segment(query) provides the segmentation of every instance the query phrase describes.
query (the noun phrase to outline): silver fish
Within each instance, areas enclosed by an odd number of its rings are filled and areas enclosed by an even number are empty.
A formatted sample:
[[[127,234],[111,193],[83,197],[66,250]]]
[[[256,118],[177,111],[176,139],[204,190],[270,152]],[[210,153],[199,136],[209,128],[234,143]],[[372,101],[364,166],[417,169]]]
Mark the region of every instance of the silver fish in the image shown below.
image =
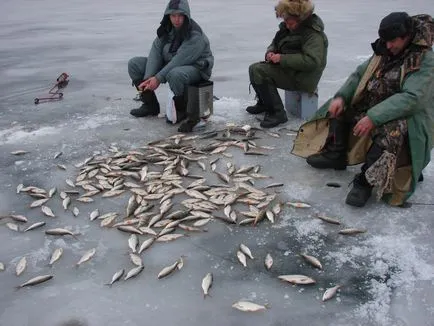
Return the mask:
[[[18,156],[19,155],[23,155],[29,153],[28,151],[22,150],[15,150],[17,151],[12,151],[11,154],[14,155]]]
[[[117,229],[123,232],[136,234],[143,235],[143,232],[141,231],[137,228],[133,226],[128,225],[126,226],[118,226]]]
[[[40,207],[41,206],[46,203],[49,199],[50,198],[47,198],[43,199],[37,200],[31,203],[30,206],[32,208]]]
[[[266,258],[265,256],[264,264],[267,270],[270,270],[273,264],[273,259],[270,253],[267,253]]]
[[[124,280],[128,280],[128,279],[136,277],[139,274],[143,271],[144,267],[143,265],[134,268],[129,271],[124,279]]]
[[[262,305],[247,301],[238,301],[233,304],[232,307],[238,310],[245,312],[250,312],[263,311],[267,309],[268,309],[269,306],[267,305]]]
[[[309,284],[315,284],[316,282],[315,280],[307,276],[303,275],[281,275],[277,277],[284,281],[294,284],[300,284],[304,285]]]
[[[47,223],[43,221],[39,222],[37,222],[31,225],[22,231],[25,232],[36,229],[45,225]]]
[[[156,238],[151,238],[146,240],[141,244],[141,245],[138,251],[138,254],[140,254],[145,250],[147,249],[154,243],[155,239]]]
[[[252,255],[251,251],[246,245],[242,244],[240,244],[240,250],[247,256],[251,259],[254,259]]]
[[[143,261],[142,261],[141,257],[134,253],[130,253],[130,258],[133,264],[137,266],[141,266],[143,265]]]
[[[241,264],[245,267],[247,267],[246,257],[244,253],[239,250],[237,252],[237,257]]]
[[[305,254],[300,254],[301,258],[302,257],[309,263],[313,266],[319,269],[322,269],[322,265],[320,261],[315,257]]]
[[[57,189],[54,187],[50,189],[48,195],[50,199],[55,193],[56,193]]]
[[[41,275],[43,276],[38,276],[33,278],[22,284],[17,287],[18,288],[22,288],[24,287],[37,285],[45,282],[52,279],[55,276],[51,275]]]
[[[354,235],[367,232],[367,230],[366,229],[348,228],[347,229],[343,229],[338,232],[339,234],[346,235]]]
[[[204,294],[204,298],[206,298],[206,296],[209,296],[209,291],[212,285],[213,281],[213,274],[208,272],[202,280],[202,289]]]
[[[125,271],[126,270],[122,269],[118,271],[113,275],[111,282],[106,284],[106,285],[111,286],[116,282],[120,280],[123,275],[124,275]]]
[[[27,264],[27,262],[26,257],[22,257],[18,263],[16,267],[16,275],[19,276],[23,273],[26,268]]]
[[[317,215],[315,216],[325,222],[337,225],[339,225],[342,223],[338,220],[324,215]]]
[[[133,253],[135,253],[137,252],[137,248],[139,241],[139,240],[136,234],[131,234],[128,241],[129,248],[131,249]]]
[[[73,207],[73,208],[72,212],[75,217],[77,217],[79,214],[79,209],[77,207]]]
[[[44,214],[49,217],[55,217],[55,216],[52,210],[47,206],[42,206],[41,209]]]
[[[179,263],[178,259],[176,262],[169,266],[163,268],[159,273],[157,277],[159,279],[160,279],[167,276],[177,269],[177,267]]]
[[[51,257],[50,261],[48,265],[51,266],[62,256],[63,252],[63,248],[57,248],[53,253]]]
[[[77,267],[83,263],[87,262],[88,261],[94,256],[96,252],[96,248],[92,248],[84,254],[76,264],[76,268]]]
[[[99,214],[100,214],[98,209],[96,209],[90,213],[90,220],[93,221],[97,218],[98,218]]]
[[[287,202],[288,205],[295,208],[310,208],[311,206],[311,205],[306,203],[300,202]]]
[[[138,206],[135,195],[133,195],[129,198],[126,210],[126,216],[127,218],[134,213],[134,212]]]
[[[55,229],[50,229],[45,231],[45,234],[50,235],[62,236],[66,235],[70,235],[76,239],[77,239],[76,235],[70,231],[66,229],[60,228],[53,228]]]
[[[4,271],[5,270],[5,266],[1,261],[0,263],[0,272]]]
[[[68,179],[65,180],[65,181],[69,186],[74,188],[75,186],[74,182],[72,180]]]
[[[59,195],[63,201],[66,197],[68,197],[67,193],[63,191],[59,193],[61,194]]]
[[[17,232],[19,232],[19,226],[17,224],[8,222],[7,224],[6,222],[6,226],[11,230]]]
[[[24,187],[24,185],[23,184],[19,184],[16,189],[16,193],[19,194]]]
[[[60,151],[61,152],[56,152],[53,158],[53,159],[57,159],[59,157],[64,153]]]
[[[334,297],[339,289],[343,286],[340,285],[336,285],[336,286],[329,288],[327,288],[323,295],[322,300],[324,302]]]
[[[184,234],[166,234],[161,236],[156,239],[157,242],[165,242],[172,241],[185,236]]]

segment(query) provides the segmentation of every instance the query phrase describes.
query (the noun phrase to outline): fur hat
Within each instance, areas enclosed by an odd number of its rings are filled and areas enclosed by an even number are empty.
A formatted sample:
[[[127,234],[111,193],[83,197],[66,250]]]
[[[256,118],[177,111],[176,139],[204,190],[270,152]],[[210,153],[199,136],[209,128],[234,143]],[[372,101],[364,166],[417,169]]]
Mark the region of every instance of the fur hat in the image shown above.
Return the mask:
[[[280,0],[275,7],[276,16],[284,19],[290,16],[297,17],[301,20],[304,20],[312,14],[314,10],[314,3],[310,0]]]

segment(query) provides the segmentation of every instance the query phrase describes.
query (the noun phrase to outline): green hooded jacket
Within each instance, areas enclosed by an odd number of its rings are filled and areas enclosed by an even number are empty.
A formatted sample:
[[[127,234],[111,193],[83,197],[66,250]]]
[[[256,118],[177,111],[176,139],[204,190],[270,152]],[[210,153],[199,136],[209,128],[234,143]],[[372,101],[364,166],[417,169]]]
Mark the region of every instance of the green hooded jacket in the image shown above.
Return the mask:
[[[187,0],[171,0],[166,7],[163,18],[157,31],[157,36],[152,45],[148,58],[144,80],[154,76],[162,83],[166,82],[166,76],[173,68],[181,66],[190,65],[197,67],[200,71],[203,79],[208,80],[211,75],[214,62],[214,58],[210,48],[210,43],[207,37],[198,24],[191,18],[189,5]],[[170,22],[170,14],[181,13],[185,16],[185,20],[181,28],[176,30]]]
[[[406,118],[408,126],[408,134],[411,163],[408,186],[401,188],[408,189],[403,195],[395,196],[393,200],[391,194],[384,195],[383,199],[390,203],[401,204],[411,196],[415,189],[417,181],[422,171],[430,161],[434,128],[433,116],[434,112],[434,53],[432,49],[434,34],[434,23],[431,17],[427,15],[419,15],[412,17],[417,27],[415,35],[410,46],[421,47],[424,51],[418,68],[409,70],[405,65],[401,66],[401,91],[393,95],[369,109],[367,115],[375,125],[379,126],[393,120]],[[292,153],[299,156],[306,157],[317,152],[324,146],[327,132],[323,132],[323,127],[327,127],[328,111],[331,98],[318,110],[311,120],[300,127],[300,131],[297,136]],[[380,57],[375,55],[357,67],[356,71],[351,74],[344,84],[334,96],[344,98],[346,108],[350,106],[357,94],[375,70],[375,62],[379,62]],[[404,185],[406,183],[404,174],[398,174],[397,184]],[[349,158],[350,165],[362,163],[357,159]],[[362,158],[357,152],[353,157]]]
[[[280,66],[284,69],[290,69],[295,71],[295,81],[299,89],[312,93],[316,91],[317,86],[327,63],[327,58],[328,40],[324,30],[324,25],[320,17],[313,13],[310,17],[303,21],[299,27],[294,31],[288,30],[284,22],[279,25],[279,29],[270,45],[267,49],[267,53],[272,52],[281,54]]]

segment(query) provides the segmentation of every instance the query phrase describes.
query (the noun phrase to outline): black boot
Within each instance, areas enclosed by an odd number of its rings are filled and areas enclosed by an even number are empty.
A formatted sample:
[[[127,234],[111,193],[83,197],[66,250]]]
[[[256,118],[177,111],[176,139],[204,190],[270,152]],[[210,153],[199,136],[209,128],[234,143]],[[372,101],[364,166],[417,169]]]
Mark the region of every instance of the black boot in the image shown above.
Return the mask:
[[[309,156],[306,160],[308,164],[317,169],[326,169],[345,170],[347,166],[347,145],[349,128],[344,120],[330,119],[329,122],[329,132],[324,149],[324,150],[319,153]]]
[[[187,99],[186,120],[185,118],[178,129],[178,132],[187,133],[192,132],[194,127],[200,122],[200,114],[198,104],[193,101],[188,101]]]
[[[143,103],[140,108],[131,110],[130,114],[136,117],[157,116],[160,112],[160,106],[157,98],[155,92],[147,90],[148,91],[143,91],[141,94],[141,100]]]
[[[256,84],[252,83],[251,84],[256,94],[257,103],[255,105],[249,106],[246,109],[247,112],[251,114],[258,114],[262,113],[266,111],[266,108],[263,101],[259,95],[257,88],[258,87]]]
[[[363,172],[356,175],[353,181],[353,187],[348,194],[346,198],[346,204],[356,207],[362,207],[366,204],[370,197],[372,193],[372,187],[367,181]]]
[[[176,112],[176,123],[178,123],[186,119],[187,117],[187,103],[184,96],[182,95],[178,96],[174,96],[173,99],[173,100],[175,104]]]
[[[263,128],[272,128],[277,126],[288,121],[285,109],[277,89],[274,85],[266,84],[256,85],[256,87],[259,98],[261,98],[267,110],[263,121],[259,124]]]

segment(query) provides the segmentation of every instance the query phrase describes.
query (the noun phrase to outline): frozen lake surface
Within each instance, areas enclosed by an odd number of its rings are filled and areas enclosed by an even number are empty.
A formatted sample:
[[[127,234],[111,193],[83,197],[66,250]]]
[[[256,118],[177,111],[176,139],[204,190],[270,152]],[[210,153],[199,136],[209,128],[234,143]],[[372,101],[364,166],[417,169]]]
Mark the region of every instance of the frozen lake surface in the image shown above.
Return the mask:
[[[89,213],[97,207],[101,212],[124,211],[128,197],[100,198],[89,204],[73,202],[81,210],[77,218],[63,210],[58,192],[49,204],[58,218],[45,218],[39,209],[30,209],[31,197],[15,193],[18,184],[67,189],[65,178],[75,179],[79,171],[74,165],[97,152],[107,154],[111,145],[127,151],[176,133],[176,126],[169,126],[161,119],[134,119],[128,111],[137,105],[127,72],[127,62],[130,57],[147,54],[166,3],[162,1],[56,1],[2,0],[0,15],[0,215],[21,214],[29,218],[27,225],[42,220],[48,222],[45,228],[64,227],[80,234],[77,239],[46,237],[41,229],[19,234],[0,223],[0,261],[7,267],[0,275],[0,326],[54,326],[71,318],[84,319],[89,326],[188,325],[250,325],[434,325],[434,305],[433,194],[434,168],[431,163],[424,172],[425,181],[420,184],[410,202],[432,205],[414,205],[409,209],[393,208],[371,200],[366,209],[354,209],[343,204],[349,184],[359,167],[352,167],[345,171],[316,171],[308,167],[305,161],[290,154],[293,137],[283,130],[279,139],[263,133],[257,143],[275,147],[267,157],[244,156],[240,150],[231,150],[233,158],[221,157],[217,169],[224,170],[226,161],[237,165],[260,164],[262,174],[274,177],[269,180],[258,180],[254,186],[260,187],[272,182],[285,183],[277,195],[284,201],[301,201],[313,204],[311,209],[297,209],[286,206],[274,224],[265,221],[256,227],[228,226],[216,220],[207,225],[208,231],[155,247],[142,255],[146,269],[137,278],[108,287],[104,286],[119,268],[133,268],[128,256],[128,236],[115,230],[104,229],[89,220]],[[190,1],[193,16],[210,38],[216,62],[213,77],[216,100],[210,128],[221,128],[226,123],[258,125],[256,119],[245,114],[244,107],[253,101],[253,94],[249,94],[248,65],[263,58],[264,51],[277,30],[272,1],[200,1]],[[338,89],[350,72],[371,54],[370,43],[376,39],[379,20],[391,11],[432,14],[432,1],[358,1],[317,0],[317,12],[324,20],[330,43],[328,64],[319,87],[321,104]],[[58,75],[65,71],[71,76],[63,101],[35,106],[32,99],[45,93]],[[366,228],[368,233],[352,237],[338,236],[339,227],[326,224],[315,218],[317,212],[339,217],[344,226]],[[276,279],[280,274],[306,274],[318,280],[315,286],[291,286]],[[257,313],[243,313],[231,308],[232,303],[241,299],[270,304],[269,310]],[[15,291],[14,287],[34,276],[49,273],[55,275],[54,279],[40,286]],[[185,255],[185,268],[165,279],[157,280],[158,271]],[[256,258],[244,269],[235,258],[240,242],[248,245]],[[210,298],[203,299],[200,282],[208,271],[215,276]],[[306,252],[321,259],[325,270],[319,271],[309,266],[297,255]],[[344,285],[337,297],[325,303],[320,302],[324,289],[337,284]],[[96,247],[96,256],[78,269],[72,268],[84,252]],[[52,269],[46,266],[52,251],[59,247],[64,248],[64,255]],[[23,255],[27,258],[27,268],[21,276],[15,276],[15,266]],[[274,266],[267,272],[262,265],[267,252],[274,257]],[[165,85],[157,93],[164,108],[167,89]],[[292,118],[286,127],[295,130],[302,121]],[[342,184],[342,188],[328,188],[326,183],[332,181]],[[21,156],[10,155],[14,150],[27,150],[28,154]],[[65,164],[66,172],[57,168],[55,164]],[[64,152],[58,159],[53,158],[56,152]]]

